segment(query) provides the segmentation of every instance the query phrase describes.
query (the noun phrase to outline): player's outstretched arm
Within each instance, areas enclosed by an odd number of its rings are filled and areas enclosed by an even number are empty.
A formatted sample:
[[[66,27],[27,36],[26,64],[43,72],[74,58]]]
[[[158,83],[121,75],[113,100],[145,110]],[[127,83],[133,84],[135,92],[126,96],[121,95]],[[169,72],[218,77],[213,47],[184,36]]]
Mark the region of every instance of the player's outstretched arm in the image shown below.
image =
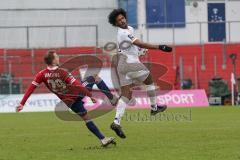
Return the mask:
[[[150,49],[157,49],[161,50],[165,52],[172,52],[172,48],[166,45],[156,45],[148,43],[143,42],[138,39],[137,39],[132,43],[135,45],[141,48]]]
[[[22,99],[20,103],[16,108],[16,112],[20,112],[23,108],[23,107],[25,104],[27,100],[37,87],[36,85],[31,84],[25,93],[23,98]]]

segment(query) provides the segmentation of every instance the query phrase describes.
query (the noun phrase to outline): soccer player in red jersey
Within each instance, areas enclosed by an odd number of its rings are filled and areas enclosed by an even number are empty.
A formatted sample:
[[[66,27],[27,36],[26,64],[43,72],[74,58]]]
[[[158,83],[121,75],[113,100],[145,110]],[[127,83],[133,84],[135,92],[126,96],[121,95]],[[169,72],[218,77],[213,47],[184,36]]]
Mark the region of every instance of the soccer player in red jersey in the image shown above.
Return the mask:
[[[22,100],[16,109],[16,112],[20,112],[23,108],[23,107],[27,100],[37,87],[42,83],[44,83],[47,88],[53,93],[57,95],[63,102],[71,102],[71,105],[67,104],[71,109],[74,112],[80,116],[86,123],[87,128],[99,139],[104,147],[109,145],[110,143],[114,144],[115,142],[113,137],[106,137],[102,134],[94,123],[90,118],[88,115],[87,110],[85,109],[82,101],[83,97],[87,96],[90,97],[94,104],[96,102],[91,93],[84,87],[69,73],[64,69],[63,68],[59,68],[59,57],[56,52],[57,51],[51,50],[44,56],[44,62],[46,63],[47,67],[47,68],[43,70],[38,73],[37,74],[29,87],[25,93],[25,94]]]

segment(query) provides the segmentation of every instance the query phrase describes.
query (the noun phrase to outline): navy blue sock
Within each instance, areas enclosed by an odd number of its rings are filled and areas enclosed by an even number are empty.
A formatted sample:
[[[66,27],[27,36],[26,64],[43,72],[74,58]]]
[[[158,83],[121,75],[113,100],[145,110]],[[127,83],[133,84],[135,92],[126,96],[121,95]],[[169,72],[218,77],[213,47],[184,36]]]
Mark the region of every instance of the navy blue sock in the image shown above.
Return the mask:
[[[113,96],[110,90],[107,86],[103,80],[101,80],[98,84],[97,82],[97,87],[110,99],[114,98],[113,97]]]
[[[89,130],[97,137],[99,137],[97,138],[101,140],[105,138],[105,136],[101,133],[97,127],[92,121],[88,121],[87,123],[86,121],[86,125]]]

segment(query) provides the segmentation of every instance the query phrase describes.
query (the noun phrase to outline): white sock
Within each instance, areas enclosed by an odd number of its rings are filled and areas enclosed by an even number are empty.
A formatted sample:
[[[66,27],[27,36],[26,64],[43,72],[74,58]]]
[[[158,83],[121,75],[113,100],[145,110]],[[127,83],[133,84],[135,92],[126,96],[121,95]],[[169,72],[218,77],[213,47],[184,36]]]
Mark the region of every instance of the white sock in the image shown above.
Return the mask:
[[[116,108],[116,115],[114,121],[114,123],[120,125],[121,119],[123,116],[124,115],[127,104],[127,103],[129,100],[125,97],[121,97],[118,102],[118,104]]]
[[[156,106],[157,104],[156,100],[156,96],[152,97],[149,97],[151,106]]]
[[[145,88],[147,89],[147,94],[149,97],[151,106],[153,110],[157,109],[157,102],[156,98],[157,100],[156,95],[156,87],[152,84],[153,85],[149,85]]]

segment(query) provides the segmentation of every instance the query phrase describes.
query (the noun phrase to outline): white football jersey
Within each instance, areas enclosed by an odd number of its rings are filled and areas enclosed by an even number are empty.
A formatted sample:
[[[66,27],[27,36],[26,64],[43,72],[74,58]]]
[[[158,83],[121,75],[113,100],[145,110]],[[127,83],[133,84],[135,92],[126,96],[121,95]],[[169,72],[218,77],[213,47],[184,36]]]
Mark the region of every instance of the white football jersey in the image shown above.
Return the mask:
[[[117,38],[118,44],[118,52],[122,54],[127,56],[127,63],[141,63],[139,59],[139,51],[142,49],[132,43],[136,40],[138,39],[136,37],[135,39],[134,30],[131,26],[128,26],[128,29],[126,29],[118,28]]]

